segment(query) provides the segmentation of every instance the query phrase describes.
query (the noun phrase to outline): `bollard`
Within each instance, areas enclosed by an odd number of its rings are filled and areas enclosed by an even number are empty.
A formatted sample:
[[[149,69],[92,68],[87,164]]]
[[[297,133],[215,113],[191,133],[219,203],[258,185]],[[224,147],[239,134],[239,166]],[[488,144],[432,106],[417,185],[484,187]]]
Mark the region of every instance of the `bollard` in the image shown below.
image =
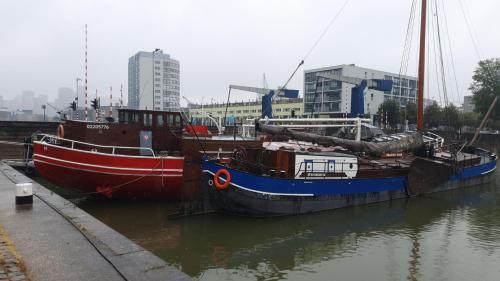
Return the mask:
[[[21,184],[16,184],[16,189],[15,193],[16,197],[16,205],[27,204],[32,204],[33,202],[33,198],[32,183],[19,183]]]

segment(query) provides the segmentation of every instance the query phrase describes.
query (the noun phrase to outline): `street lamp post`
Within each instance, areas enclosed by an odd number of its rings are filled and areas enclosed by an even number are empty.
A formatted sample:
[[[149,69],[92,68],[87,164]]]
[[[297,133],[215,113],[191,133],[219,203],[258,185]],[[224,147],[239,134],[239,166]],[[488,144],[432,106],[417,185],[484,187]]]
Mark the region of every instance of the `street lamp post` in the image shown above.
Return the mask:
[[[76,105],[76,120],[79,120],[78,111],[78,105],[79,101],[78,92],[78,82],[82,80],[80,78],[76,78],[76,99],[75,97]]]
[[[155,63],[154,56],[155,58],[155,53],[161,52],[161,49],[157,48],[152,52],[152,84],[153,94],[152,98],[153,108],[153,112],[155,109]]]
[[[46,105],[45,104],[40,107],[43,109],[43,120],[45,123],[46,119]]]

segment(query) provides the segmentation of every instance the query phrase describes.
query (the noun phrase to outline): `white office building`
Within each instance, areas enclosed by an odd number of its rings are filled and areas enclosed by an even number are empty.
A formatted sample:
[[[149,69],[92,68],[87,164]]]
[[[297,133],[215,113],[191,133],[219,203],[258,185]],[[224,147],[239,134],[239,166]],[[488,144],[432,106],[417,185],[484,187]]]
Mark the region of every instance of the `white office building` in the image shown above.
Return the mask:
[[[172,111],[180,111],[179,101],[180,93],[180,72],[179,61],[171,58],[169,54],[164,54],[161,50],[156,52],[140,52],[129,58],[128,69],[128,107],[135,109],[148,109]]]
[[[474,103],[473,96],[471,95],[467,96],[464,96],[464,101],[462,107],[462,111],[466,113],[473,112],[475,108],[474,105]]]
[[[316,90],[317,74],[335,75],[339,75],[350,78],[373,79],[380,79],[393,80],[393,86],[392,91],[383,92],[378,90],[368,89],[364,92],[364,109],[366,114],[376,114],[380,105],[387,99],[395,99],[401,106],[405,106],[409,102],[416,102],[417,90],[417,78],[408,76],[398,76],[400,74],[354,66],[354,64],[344,64],[335,66],[306,70],[304,71],[304,114],[307,115],[312,112],[316,115],[338,116],[345,113],[349,114],[351,110],[351,90],[355,85],[344,82],[332,80],[330,81],[323,79],[318,80],[324,84]]]

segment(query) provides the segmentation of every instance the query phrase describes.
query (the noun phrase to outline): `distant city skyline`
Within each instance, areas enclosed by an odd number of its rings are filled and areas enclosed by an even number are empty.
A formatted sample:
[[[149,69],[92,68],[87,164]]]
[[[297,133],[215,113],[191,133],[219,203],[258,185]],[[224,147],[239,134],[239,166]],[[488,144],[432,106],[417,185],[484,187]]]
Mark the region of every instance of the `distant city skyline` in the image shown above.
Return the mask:
[[[125,100],[127,100],[127,64],[129,56],[140,50],[151,51],[160,48],[182,62],[182,81],[181,94],[196,102],[215,100],[219,102],[226,100],[229,84],[261,86],[264,72],[270,87],[282,86],[301,59],[305,59],[305,63],[289,84],[289,88],[303,89],[303,70],[335,65],[353,63],[362,67],[399,72],[411,1],[390,0],[380,1],[351,1],[315,47],[315,43],[343,4],[345,0],[235,1],[224,0],[203,2],[195,1],[161,1],[152,5],[138,1],[124,0],[118,5],[112,1],[26,1],[1,1],[0,6],[0,25],[9,27],[0,31],[2,42],[0,77],[4,77],[0,86],[0,96],[9,101],[26,89],[55,100],[58,87],[76,88],[76,77],[81,78],[80,86],[84,84],[84,26],[88,23],[88,92],[93,95],[96,89],[105,96],[110,86],[117,90],[123,83]],[[459,4],[455,1],[443,1],[442,6],[446,5],[446,16],[457,75],[448,74],[447,81],[451,100],[458,105],[467,94],[473,72],[479,60],[499,56],[500,38],[492,35],[492,28],[500,25],[500,17],[496,16],[500,3],[495,0],[462,0],[479,50],[476,52]],[[435,56],[428,51],[430,83],[426,96],[438,100],[434,64]],[[416,76],[418,32],[414,31],[407,76]],[[234,100],[247,100],[255,98],[242,93],[235,93]],[[445,51],[450,47],[445,43]],[[428,37],[431,43],[432,33]]]
[[[68,87],[60,87],[55,91],[57,95],[50,100],[47,94],[39,94],[31,90],[23,90],[22,92],[10,99],[0,96],[0,110],[5,111],[32,111],[34,115],[39,115],[43,114],[42,104],[46,106],[45,113],[48,116],[57,116],[56,109],[58,110],[70,112],[69,107],[70,103],[74,101],[76,97],[76,90]],[[79,86],[79,99],[78,108],[82,110],[84,109],[84,103],[83,86]],[[108,91],[98,96],[100,97],[102,106],[109,106],[109,89]],[[120,104],[120,98],[119,87],[113,99],[113,104]],[[95,98],[95,91],[94,94],[88,96],[88,107],[90,112],[90,100]],[[126,101],[123,102],[126,106]]]

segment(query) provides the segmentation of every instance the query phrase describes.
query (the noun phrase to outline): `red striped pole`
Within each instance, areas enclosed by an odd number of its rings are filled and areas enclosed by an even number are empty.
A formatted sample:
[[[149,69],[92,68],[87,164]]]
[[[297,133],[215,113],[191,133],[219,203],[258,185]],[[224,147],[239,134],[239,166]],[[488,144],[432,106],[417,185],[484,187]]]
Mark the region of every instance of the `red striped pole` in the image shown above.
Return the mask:
[[[85,121],[88,121],[88,83],[87,66],[87,24],[85,24]]]

